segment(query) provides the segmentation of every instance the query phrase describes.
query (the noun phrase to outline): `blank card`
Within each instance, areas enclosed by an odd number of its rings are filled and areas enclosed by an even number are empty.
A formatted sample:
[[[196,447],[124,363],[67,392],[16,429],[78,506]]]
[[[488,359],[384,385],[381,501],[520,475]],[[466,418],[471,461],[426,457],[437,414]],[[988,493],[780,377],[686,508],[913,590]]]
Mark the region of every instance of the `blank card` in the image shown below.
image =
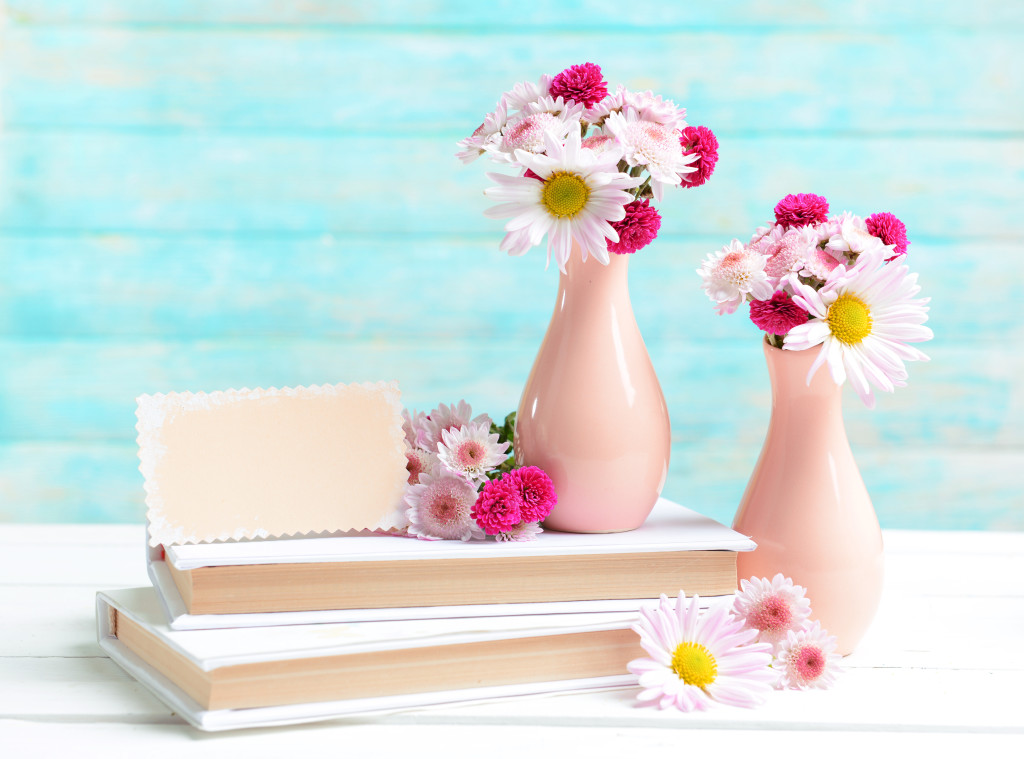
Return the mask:
[[[407,475],[399,389],[396,383],[378,383],[145,395],[137,399],[140,469],[145,479],[147,513],[151,545],[191,544],[219,540],[292,536],[303,534],[368,529],[389,529],[402,526],[400,503]]]

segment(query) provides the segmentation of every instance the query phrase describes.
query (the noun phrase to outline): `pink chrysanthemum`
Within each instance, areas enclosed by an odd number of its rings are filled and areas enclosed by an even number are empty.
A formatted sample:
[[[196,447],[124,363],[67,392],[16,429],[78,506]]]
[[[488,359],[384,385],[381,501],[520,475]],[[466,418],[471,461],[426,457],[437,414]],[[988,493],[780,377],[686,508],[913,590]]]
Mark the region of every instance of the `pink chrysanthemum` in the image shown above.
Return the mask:
[[[750,303],[750,319],[758,328],[769,334],[784,336],[795,326],[805,323],[809,317],[808,313],[793,301],[792,296],[780,289],[774,293],[769,300],[755,300]]]
[[[827,221],[829,209],[828,201],[824,197],[810,193],[803,193],[799,194],[789,194],[775,206],[776,223],[785,227],[800,227]]]
[[[508,442],[499,442],[499,435],[490,433],[490,420],[477,424],[471,423],[456,430],[441,430],[442,440],[437,447],[438,457],[447,469],[468,479],[477,485],[485,479],[487,472],[501,464],[507,457]]]
[[[473,418],[471,406],[465,400],[461,400],[456,404],[441,404],[422,420],[417,442],[419,446],[429,451],[436,453],[438,443],[442,442],[442,432],[446,430],[450,431],[457,430],[466,424],[485,424],[489,428],[492,419],[486,414],[480,414]]]
[[[631,628],[640,635],[641,644],[650,657],[630,661],[627,666],[630,672],[638,676],[642,691],[637,698],[642,702],[655,704],[662,709],[673,706],[683,711],[704,710],[714,701],[739,707],[752,707],[762,703],[776,676],[771,670],[771,645],[755,641],[757,631],[743,628],[743,622],[731,614],[725,604],[718,604],[701,615],[698,596],[688,601],[681,590],[675,604],[662,594],[659,606],[641,608],[641,620]]]
[[[656,238],[661,225],[661,217],[657,210],[650,206],[648,198],[643,200],[635,200],[625,205],[626,214],[624,219],[610,223],[620,237],[618,242],[608,241],[607,251],[618,254],[631,254],[644,247]]]
[[[418,484],[420,480],[420,476],[425,473],[432,474],[439,463],[438,455],[419,448],[409,448],[406,450],[408,478],[407,481],[410,485]]]
[[[585,108],[589,108],[608,95],[607,82],[603,81],[601,69],[597,64],[587,63],[571,66],[554,77],[549,86],[549,94],[553,97],[562,97],[567,101],[571,100],[583,104]]]
[[[543,531],[539,524],[535,522],[523,522],[507,531],[496,534],[495,539],[499,542],[524,542],[534,540]]]
[[[733,313],[749,294],[752,299],[768,299],[775,290],[768,280],[764,269],[767,257],[746,246],[734,239],[729,245],[707,257],[697,272],[702,277],[704,290],[716,304],[719,314]]]
[[[487,482],[477,497],[471,512],[472,519],[488,536],[512,531],[523,522],[522,511],[522,499],[518,482],[507,473],[500,478]]]
[[[888,212],[874,213],[866,219],[867,230],[872,235],[879,238],[886,245],[893,245],[895,255],[885,260],[891,261],[901,255],[906,254],[909,243],[906,236],[906,228],[903,222],[894,215]]]
[[[403,430],[408,446],[416,448],[419,444],[419,438],[424,426],[427,416],[424,412],[418,412],[414,410],[403,409],[402,413],[403,423]]]
[[[584,139],[582,143],[582,147],[590,149],[597,155],[601,155],[610,151],[621,151],[621,148],[615,138],[607,134],[595,134]]]
[[[760,641],[777,646],[786,636],[787,632],[801,630],[810,613],[810,602],[805,596],[805,589],[779,573],[770,580],[766,578],[753,578],[741,581],[741,588],[735,597],[733,611],[746,627],[757,631]]]
[[[548,516],[557,502],[557,495],[551,478],[541,469],[535,466],[528,466],[515,469],[505,475],[505,479],[510,479],[518,489],[521,501],[520,506],[520,511],[523,521],[529,523],[534,523],[542,521]]]
[[[795,632],[791,630],[781,644],[773,668],[780,671],[776,687],[797,689],[814,688],[826,689],[834,683],[836,674],[843,672],[840,664],[841,656],[835,652],[837,641],[836,636],[829,636],[826,631],[822,630],[819,622],[815,621],[812,625],[805,629]]]
[[[808,252],[815,244],[798,229],[791,229],[775,242],[769,244],[764,252],[768,257],[765,267],[766,273],[776,286],[782,278],[795,271],[799,271]]]
[[[409,486],[405,494],[405,502],[408,507],[409,533],[416,536],[431,539],[460,540],[465,541],[471,538],[484,538],[483,533],[474,521],[471,514],[476,497],[476,488],[461,477],[448,473],[433,475],[425,473],[420,476],[420,483]]]
[[[682,130],[680,141],[684,155],[698,154],[698,159],[692,165],[696,168],[695,172],[683,176],[680,184],[684,187],[696,187],[705,184],[713,173],[718,159],[719,142],[711,130],[704,126],[689,126]]]

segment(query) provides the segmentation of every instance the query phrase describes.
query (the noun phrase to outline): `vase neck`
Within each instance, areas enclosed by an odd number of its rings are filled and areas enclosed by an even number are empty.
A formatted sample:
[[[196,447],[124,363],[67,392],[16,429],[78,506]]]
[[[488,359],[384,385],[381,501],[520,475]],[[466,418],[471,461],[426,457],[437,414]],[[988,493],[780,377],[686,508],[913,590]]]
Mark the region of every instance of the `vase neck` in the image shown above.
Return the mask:
[[[590,254],[584,262],[579,245],[574,243],[565,271],[560,274],[559,289],[556,305],[556,311],[587,309],[615,310],[632,313],[628,291],[628,255],[610,254],[609,264],[603,264]]]
[[[785,409],[787,413],[810,419],[820,418],[822,414],[841,414],[842,388],[834,382],[826,364],[820,365],[808,385],[807,378],[810,369],[818,355],[820,348],[797,351],[791,351],[775,348],[765,343],[764,348],[771,383],[773,412]]]

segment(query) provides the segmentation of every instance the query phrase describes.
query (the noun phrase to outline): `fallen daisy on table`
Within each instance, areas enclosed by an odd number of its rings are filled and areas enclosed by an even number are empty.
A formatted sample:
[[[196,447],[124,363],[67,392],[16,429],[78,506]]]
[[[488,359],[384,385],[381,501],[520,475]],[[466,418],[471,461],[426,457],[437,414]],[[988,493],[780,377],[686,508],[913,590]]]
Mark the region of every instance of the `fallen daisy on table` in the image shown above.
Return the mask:
[[[772,579],[755,577],[742,581],[732,608],[720,603],[703,612],[696,596],[688,600],[682,590],[674,603],[662,594],[659,605],[642,608],[640,620],[632,627],[649,656],[628,663],[629,671],[638,676],[638,702],[663,709],[673,706],[682,711],[706,710],[713,701],[732,706],[753,707],[761,704],[770,689],[825,689],[834,684],[835,676],[842,671],[835,638],[822,629],[819,622],[809,622],[810,604],[804,589],[779,573]]]
[[[701,614],[698,596],[688,599],[681,590],[675,603],[662,594],[658,607],[642,609],[640,621],[632,628],[640,635],[641,644],[650,657],[630,661],[627,668],[638,677],[642,690],[637,700],[653,703],[662,709],[673,706],[683,711],[706,710],[713,701],[736,706],[751,707],[762,704],[776,676],[769,667],[772,661],[771,644],[756,642],[757,631],[748,628],[722,604]]]

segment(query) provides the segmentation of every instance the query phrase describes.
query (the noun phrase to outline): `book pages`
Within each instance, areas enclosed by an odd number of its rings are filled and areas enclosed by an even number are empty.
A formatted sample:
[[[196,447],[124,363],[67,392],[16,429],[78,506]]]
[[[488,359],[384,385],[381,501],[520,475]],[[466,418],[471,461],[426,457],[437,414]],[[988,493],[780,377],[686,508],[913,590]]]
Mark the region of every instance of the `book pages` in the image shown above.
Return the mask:
[[[140,470],[144,476],[150,545],[171,545],[369,529],[392,529],[404,526],[400,502],[407,475],[400,395],[396,382],[285,388],[227,390],[222,392],[143,395],[137,401]]]

